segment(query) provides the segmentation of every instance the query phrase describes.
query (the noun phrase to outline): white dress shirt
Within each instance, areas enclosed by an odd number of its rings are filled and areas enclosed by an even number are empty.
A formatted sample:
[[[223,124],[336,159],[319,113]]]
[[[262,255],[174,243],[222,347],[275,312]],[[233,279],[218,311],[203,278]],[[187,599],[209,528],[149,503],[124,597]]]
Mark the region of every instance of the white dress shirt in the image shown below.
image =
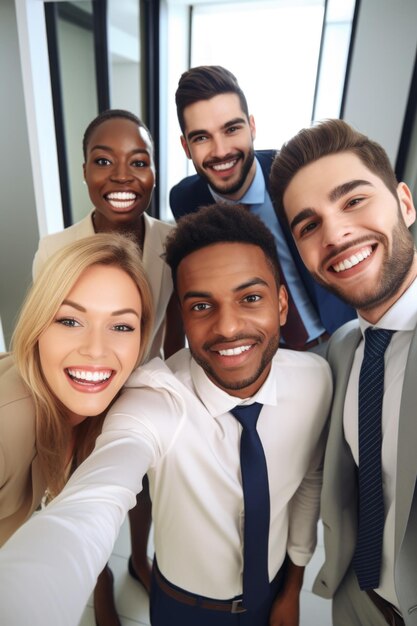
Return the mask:
[[[400,406],[406,363],[412,335],[417,325],[417,280],[416,279],[401,297],[384,315],[374,327],[396,331],[391,340],[385,353],[384,391],[382,413],[382,450],[381,455],[384,501],[386,514],[383,539],[383,553],[380,582],[380,586],[376,591],[387,600],[398,607],[394,584],[395,497],[398,431]],[[347,389],[344,410],[344,427],[345,437],[351,449],[355,461],[358,466],[358,399],[359,375],[364,353],[364,342],[362,339],[356,351]],[[362,335],[372,325],[358,315]]]
[[[27,615],[33,625],[49,623],[76,624],[97,576],[109,556],[124,514],[133,504],[145,473],[149,474],[153,507],[155,552],[161,572],[174,584],[195,593],[218,599],[232,598],[242,592],[242,548],[244,515],[239,456],[241,426],[229,412],[236,404],[256,401],[264,404],[258,422],[258,430],[263,443],[268,468],[271,508],[269,547],[269,574],[271,581],[279,569],[287,552],[296,565],[305,566],[314,552],[319,505],[325,424],[333,391],[328,363],[315,354],[280,349],[274,358],[269,376],[259,391],[249,400],[243,401],[231,396],[212,383],[184,349],[165,362],[155,359],[132,374],[125,391],[109,412],[94,451],[76,471],[61,494],[41,513],[24,525],[0,552],[0,611],[18,610],[21,620]],[[12,601],[17,587],[25,589],[26,578],[35,595],[34,606]]]

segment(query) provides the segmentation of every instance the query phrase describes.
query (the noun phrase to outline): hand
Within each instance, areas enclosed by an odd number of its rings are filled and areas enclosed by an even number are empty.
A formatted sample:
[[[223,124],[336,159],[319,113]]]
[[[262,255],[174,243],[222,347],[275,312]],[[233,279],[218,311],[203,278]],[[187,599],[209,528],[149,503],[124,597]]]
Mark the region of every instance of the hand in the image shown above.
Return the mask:
[[[270,614],[269,626],[299,626],[300,610],[300,594],[302,586],[304,573],[304,567],[296,566],[289,558],[286,569],[284,585],[281,592],[277,596],[272,606]]]
[[[286,592],[283,590],[277,597],[274,602],[271,611],[269,625],[272,626],[299,626],[299,616],[300,612],[299,603],[299,593]]]

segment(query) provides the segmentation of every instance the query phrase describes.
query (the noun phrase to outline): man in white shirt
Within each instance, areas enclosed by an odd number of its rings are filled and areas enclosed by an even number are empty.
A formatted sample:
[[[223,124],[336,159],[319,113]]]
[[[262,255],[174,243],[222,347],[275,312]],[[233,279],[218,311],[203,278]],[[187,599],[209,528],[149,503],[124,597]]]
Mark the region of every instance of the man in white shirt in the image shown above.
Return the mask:
[[[157,358],[133,374],[124,393],[110,411],[94,451],[73,476],[64,491],[43,511],[22,528],[0,552],[0,619],[5,624],[11,615],[15,623],[76,625],[97,576],[107,560],[125,511],[134,504],[144,473],[148,473],[153,504],[155,555],[151,596],[151,623],[155,626],[297,626],[299,622],[299,598],[304,569],[315,549],[325,428],[333,388],[328,363],[315,354],[279,349],[280,326],[286,322],[287,300],[285,288],[279,286],[277,253],[272,235],[260,220],[241,206],[213,205],[182,219],[167,243],[166,259],[171,268],[190,348],[164,362]],[[251,546],[245,538],[247,516],[239,449],[243,428],[230,410],[255,403],[262,405],[256,429],[267,471],[268,533],[256,528]],[[266,596],[247,604],[245,587],[258,580],[245,582],[246,550],[252,546],[254,555],[265,545]],[[265,485],[259,477],[254,490],[261,492]],[[261,519],[263,510],[254,511]]]
[[[304,262],[317,281],[357,309],[359,320],[343,326],[330,341],[328,355],[337,382],[325,460],[321,512],[325,530],[326,561],[316,580],[314,591],[326,597],[333,597],[333,616],[335,626],[417,625],[417,495],[416,491],[417,393],[415,377],[417,361],[417,258],[413,239],[408,229],[414,223],[416,213],[409,188],[403,183],[398,183],[388,158],[382,147],[340,120],[328,120],[309,129],[304,129],[284,145],[271,168],[271,183],[276,209],[287,221]],[[372,341],[372,333],[380,337],[387,336],[388,345],[381,357],[383,392],[378,420],[369,427],[373,408],[365,393],[373,393],[377,374],[365,392],[368,348]],[[380,503],[366,519],[368,501],[378,502],[378,490]],[[367,445],[376,435],[379,440],[373,449]],[[374,517],[380,508],[380,522]],[[368,482],[374,493],[366,492]]]

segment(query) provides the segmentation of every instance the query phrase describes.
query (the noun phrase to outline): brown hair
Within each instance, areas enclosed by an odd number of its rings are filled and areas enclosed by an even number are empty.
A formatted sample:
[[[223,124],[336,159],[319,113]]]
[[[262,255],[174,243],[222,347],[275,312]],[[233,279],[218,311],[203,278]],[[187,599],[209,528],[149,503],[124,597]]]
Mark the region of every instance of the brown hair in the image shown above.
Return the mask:
[[[387,154],[380,145],[357,131],[344,121],[337,119],[330,119],[321,122],[309,128],[302,129],[291,139],[285,143],[275,157],[270,173],[271,197],[277,213],[286,219],[283,203],[283,196],[288,186],[293,178],[301,168],[325,156],[345,152],[352,152],[357,155],[364,165],[381,179],[395,197],[398,183]]]
[[[182,133],[185,133],[184,112],[186,107],[199,101],[208,100],[220,94],[233,93],[238,96],[242,110],[249,119],[249,113],[246,98],[235,76],[228,70],[220,66],[213,65],[209,66],[200,66],[192,68],[181,75],[175,97],[178,120]]]

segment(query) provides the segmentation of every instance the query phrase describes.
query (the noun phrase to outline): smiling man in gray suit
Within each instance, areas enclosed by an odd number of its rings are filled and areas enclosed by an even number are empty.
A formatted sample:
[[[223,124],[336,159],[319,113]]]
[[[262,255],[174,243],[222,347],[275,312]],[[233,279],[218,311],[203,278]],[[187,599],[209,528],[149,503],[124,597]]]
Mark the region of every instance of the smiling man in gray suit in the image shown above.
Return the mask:
[[[328,120],[309,129],[302,130],[283,147],[271,169],[271,191],[277,212],[287,220],[304,263],[317,281],[357,309],[358,319],[345,325],[335,333],[329,343],[328,358],[333,370],[336,387],[325,460],[322,505],[326,559],[314,585],[314,591],[325,597],[333,597],[333,623],[337,626],[382,626],[386,624],[417,626],[417,380],[417,258],[414,242],[408,229],[415,220],[416,213],[409,188],[403,183],[398,184],[385,150],[341,120]],[[369,347],[375,337],[386,336],[388,346],[379,354],[380,371],[369,370]],[[380,398],[374,389],[380,384]]]

